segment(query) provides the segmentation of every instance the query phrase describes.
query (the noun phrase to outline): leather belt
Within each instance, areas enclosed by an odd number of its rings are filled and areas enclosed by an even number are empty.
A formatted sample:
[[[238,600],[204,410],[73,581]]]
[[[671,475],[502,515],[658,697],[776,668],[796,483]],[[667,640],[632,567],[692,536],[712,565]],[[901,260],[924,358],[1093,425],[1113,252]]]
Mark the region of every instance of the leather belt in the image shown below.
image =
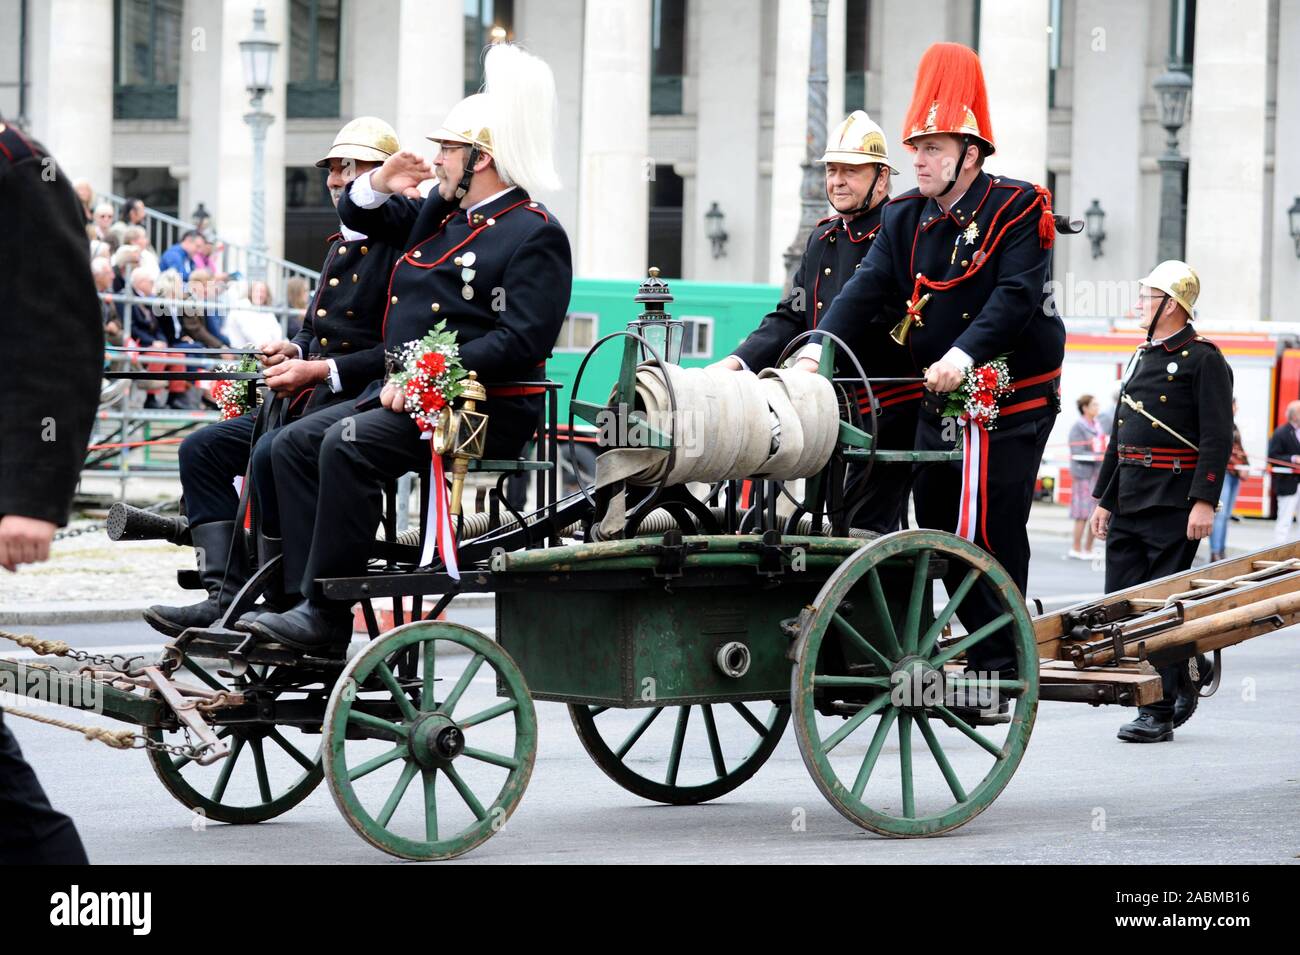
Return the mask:
[[[1120,444],[1117,454],[1121,466],[1139,467],[1170,470],[1177,474],[1185,470],[1194,470],[1198,460],[1198,453],[1187,448],[1172,448],[1140,447]]]

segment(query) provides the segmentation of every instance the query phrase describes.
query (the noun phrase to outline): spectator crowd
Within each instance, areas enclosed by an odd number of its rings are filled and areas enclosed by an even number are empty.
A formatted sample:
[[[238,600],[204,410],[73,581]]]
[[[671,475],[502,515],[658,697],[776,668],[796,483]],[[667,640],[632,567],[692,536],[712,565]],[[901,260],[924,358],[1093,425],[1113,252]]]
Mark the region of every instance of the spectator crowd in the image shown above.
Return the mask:
[[[292,311],[284,325],[273,305],[273,291],[266,281],[248,282],[238,271],[226,272],[222,266],[224,246],[196,227],[183,232],[174,244],[160,251],[151,244],[147,209],[140,198],[128,198],[119,206],[96,198],[92,185],[82,179],[73,186],[83,208],[93,278],[100,297],[106,346],[151,349],[147,352],[108,352],[107,364],[160,372],[200,367],[185,355],[196,350],[251,349],[290,337],[298,330],[311,293],[306,278],[290,277],[283,292]],[[191,410],[213,405],[208,395],[210,382],[162,381],[145,382],[143,407]]]

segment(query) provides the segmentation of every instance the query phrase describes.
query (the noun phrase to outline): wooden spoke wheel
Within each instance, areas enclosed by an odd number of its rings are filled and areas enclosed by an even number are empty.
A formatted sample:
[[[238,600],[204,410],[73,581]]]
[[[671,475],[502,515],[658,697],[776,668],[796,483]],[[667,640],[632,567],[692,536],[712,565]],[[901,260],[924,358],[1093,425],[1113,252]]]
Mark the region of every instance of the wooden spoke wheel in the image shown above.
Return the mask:
[[[620,786],[646,799],[676,805],[696,804],[714,799],[732,791],[751,777],[768,759],[783,734],[790,717],[789,703],[729,703],[630,709],[571,704],[570,715],[578,736],[596,764]]]
[[[413,860],[448,859],[469,851],[493,835],[517,807],[530,777],[536,753],[537,729],[534,707],[518,667],[501,646],[465,626],[422,620],[386,632],[350,661],[335,686],[325,716],[324,769],[333,798],[350,825],[366,841],[390,854]]]
[[[234,824],[251,824],[277,817],[303,801],[322,780],[319,734],[294,726],[250,721],[246,723],[213,724],[219,738],[231,740],[230,755],[205,767],[189,757],[149,750],[149,761],[163,785],[180,803],[212,820]],[[289,683],[289,674],[276,667],[250,667],[245,674],[233,679],[221,675],[210,660],[205,667],[187,655],[177,677],[216,690],[237,690],[270,703],[317,698],[322,706],[326,687]],[[183,732],[149,729],[146,734],[153,740],[175,745],[187,742]]]
[[[954,535],[927,529],[889,533],[847,559],[829,578],[803,622],[792,680],[792,704],[799,747],[813,780],[836,809],[859,826],[881,834],[908,837],[940,834],[961,826],[986,809],[1009,782],[1021,759],[1032,729],[1038,698],[1038,662],[1033,628],[1020,593],[1003,568],[983,550]],[[1004,662],[997,671],[976,669],[962,661],[974,648],[978,659],[1014,658],[1014,672]],[[965,635],[943,638],[958,617],[976,622]],[[993,716],[1004,699],[1011,704],[1003,716]]]

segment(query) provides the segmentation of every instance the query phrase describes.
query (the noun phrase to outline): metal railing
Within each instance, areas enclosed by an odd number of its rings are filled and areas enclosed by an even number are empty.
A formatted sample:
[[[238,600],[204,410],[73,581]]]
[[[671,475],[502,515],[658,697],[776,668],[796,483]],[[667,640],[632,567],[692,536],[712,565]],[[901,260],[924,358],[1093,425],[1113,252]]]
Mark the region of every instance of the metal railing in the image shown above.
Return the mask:
[[[264,258],[267,268],[267,279],[274,302],[285,302],[288,281],[296,276],[305,279],[312,288],[320,277],[319,271],[272,256],[261,256],[242,243],[233,242],[210,230],[204,234],[212,241],[218,270],[229,275],[237,274],[246,278],[250,273],[250,260]],[[148,233],[151,245],[160,257],[167,249],[176,244],[185,233],[198,228],[195,223],[179,219],[146,206],[143,226]],[[97,201],[107,201],[114,206],[116,215],[120,218],[127,198],[108,192],[97,193]]]

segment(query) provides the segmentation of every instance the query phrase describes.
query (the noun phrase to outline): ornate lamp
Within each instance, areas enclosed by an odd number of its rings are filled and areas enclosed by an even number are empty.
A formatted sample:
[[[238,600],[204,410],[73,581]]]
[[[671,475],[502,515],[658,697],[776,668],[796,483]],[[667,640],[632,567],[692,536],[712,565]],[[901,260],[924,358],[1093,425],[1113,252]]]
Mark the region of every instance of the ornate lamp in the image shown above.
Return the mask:
[[[1106,237],[1104,226],[1105,213],[1100,204],[1098,199],[1094,198],[1091,204],[1085,211],[1084,215],[1086,222],[1086,233],[1091,243],[1092,255],[1094,259],[1102,256],[1102,244]]]
[[[484,454],[489,416],[476,410],[477,404],[487,399],[485,387],[477,379],[477,373],[471,370],[463,385],[460,408],[447,409],[440,417],[432,439],[436,455],[452,455],[452,487],[449,509],[451,516],[460,515],[463,486],[468,469],[468,460],[481,460]]]
[[[673,319],[664,307],[674,301],[667,284],[659,278],[660,270],[652,266],[648,271],[649,278],[640,285],[634,301],[644,306],[643,312],[628,325],[628,331],[637,333],[658,352],[665,362],[676,364],[680,362],[684,331],[684,323]],[[652,360],[652,355],[643,344],[640,349],[642,362]]]

